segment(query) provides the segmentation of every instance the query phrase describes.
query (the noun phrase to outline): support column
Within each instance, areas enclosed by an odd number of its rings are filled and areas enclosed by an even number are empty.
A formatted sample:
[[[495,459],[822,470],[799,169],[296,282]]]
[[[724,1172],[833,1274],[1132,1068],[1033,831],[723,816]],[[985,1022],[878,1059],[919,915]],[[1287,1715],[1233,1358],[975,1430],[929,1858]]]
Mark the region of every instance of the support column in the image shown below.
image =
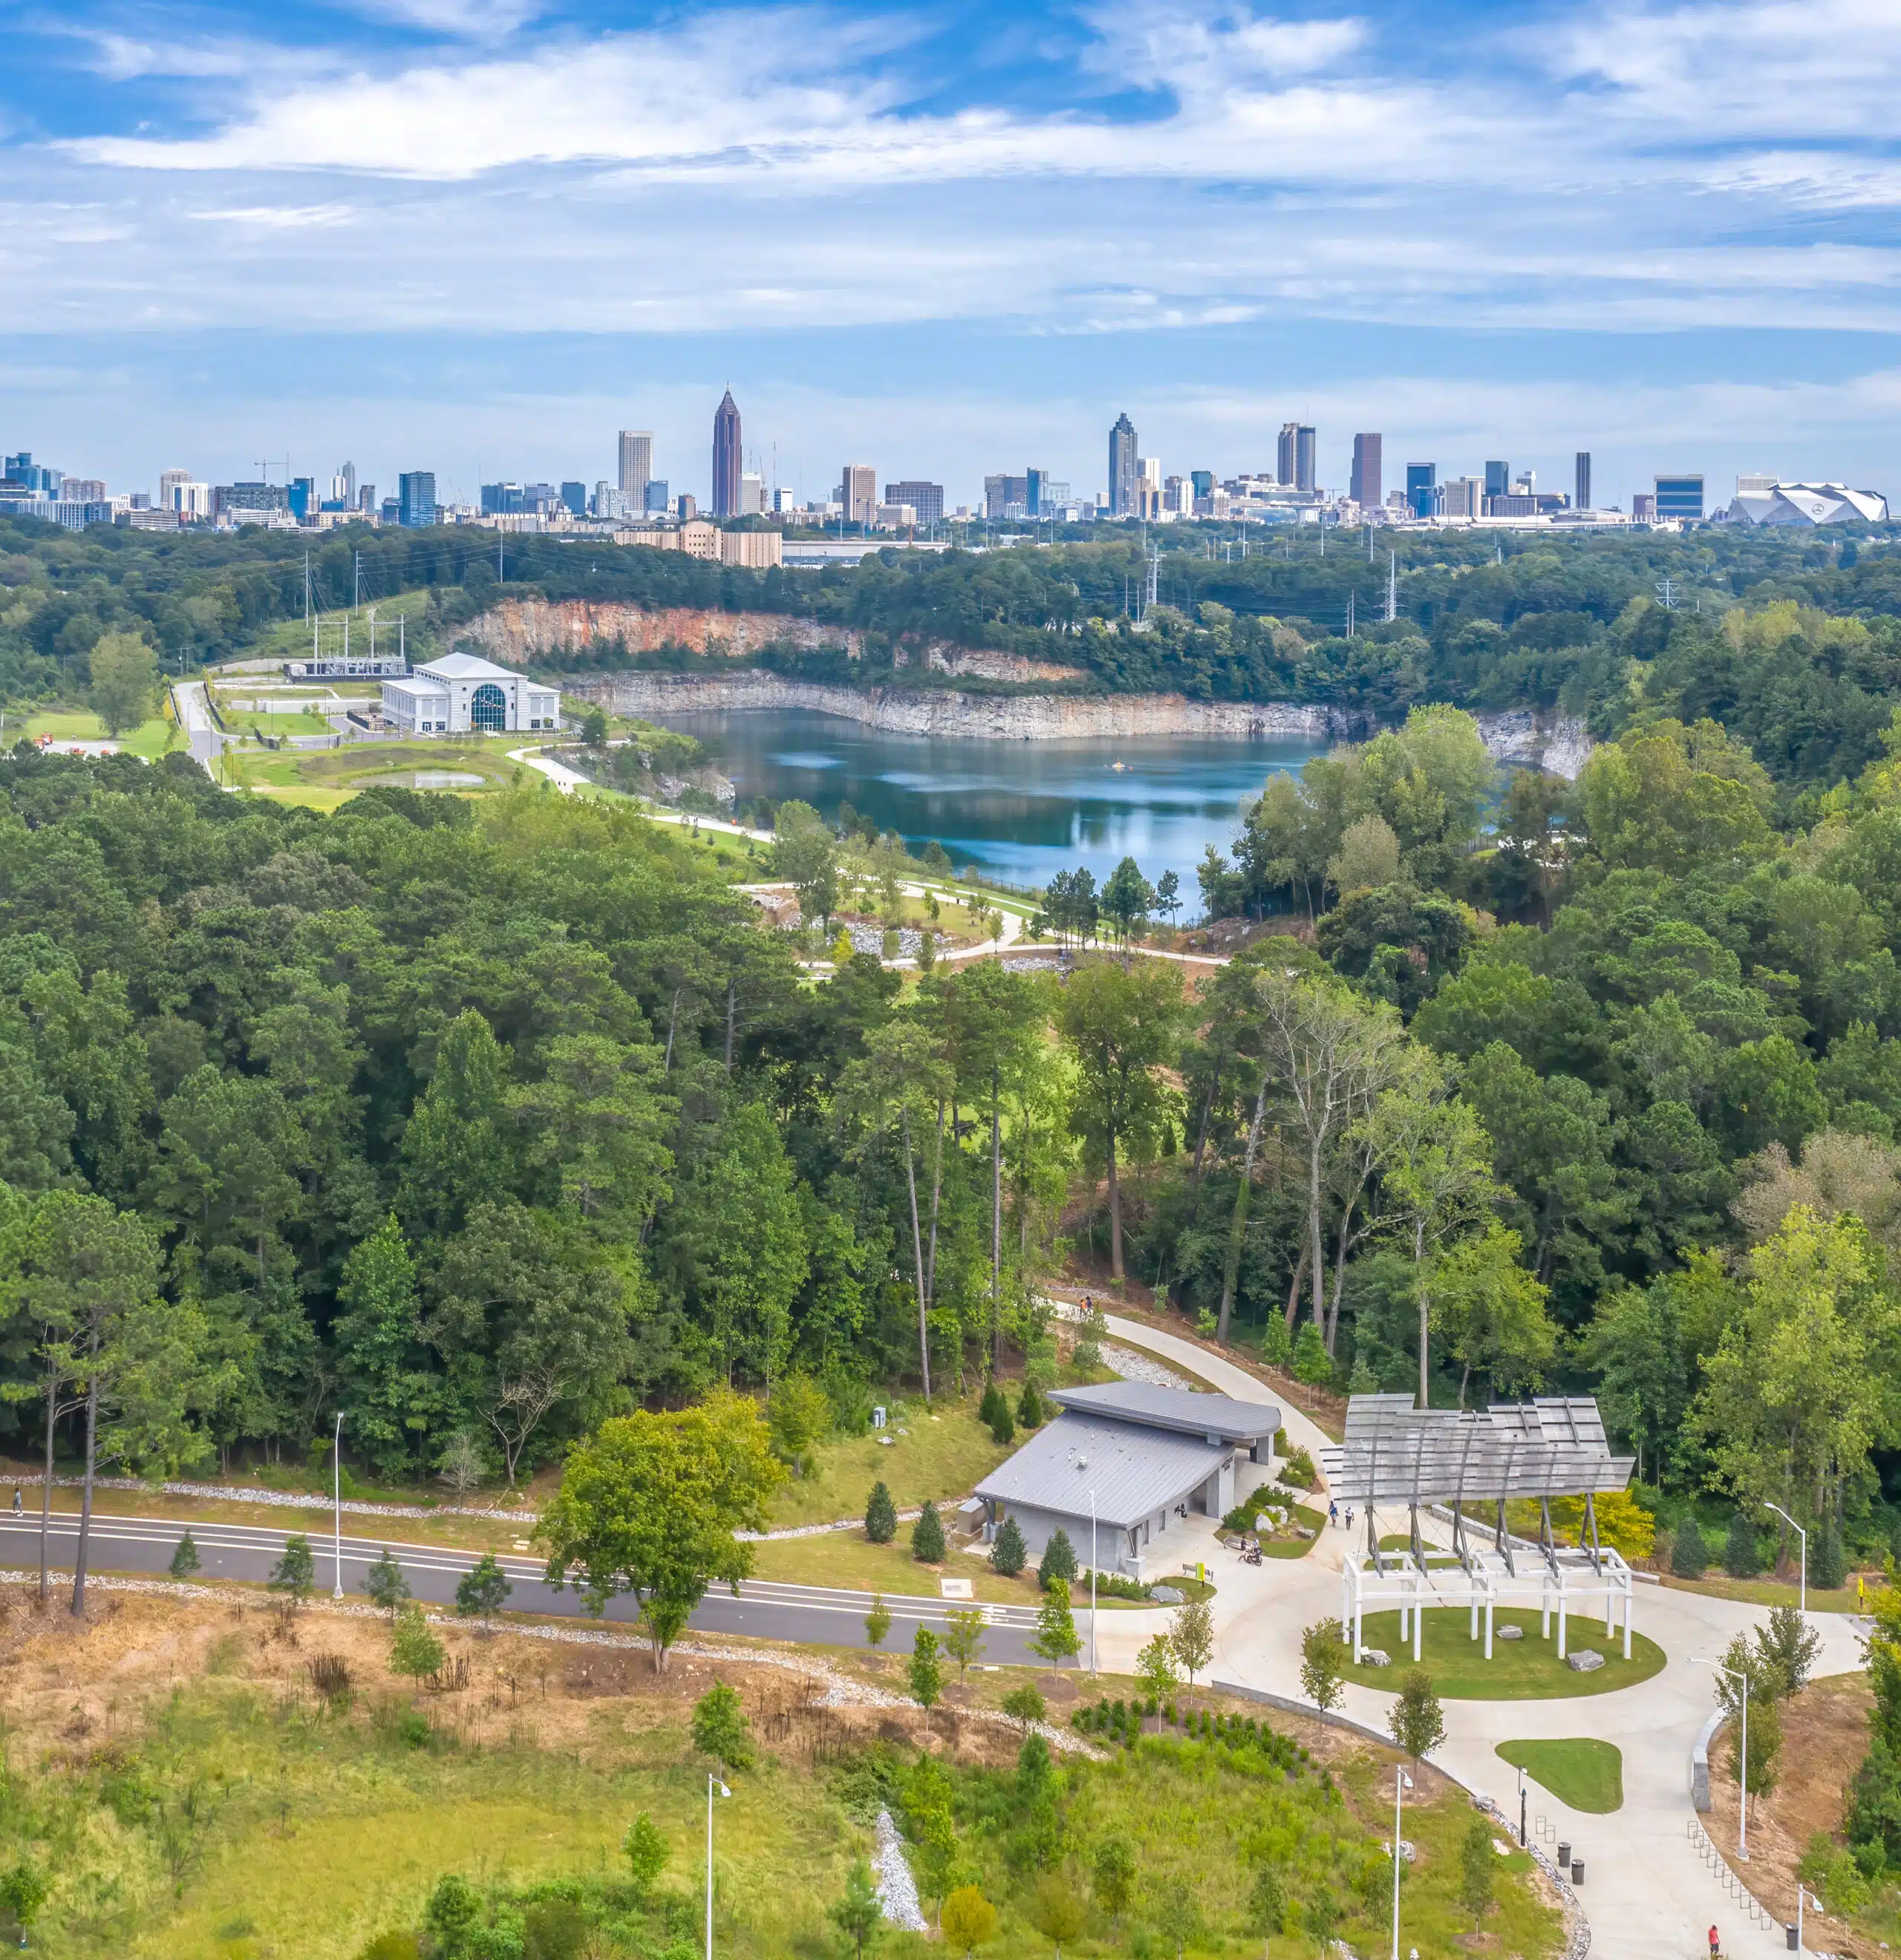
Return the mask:
[[[1415,1577],[1415,1600],[1412,1619],[1412,1657],[1415,1665],[1420,1662],[1422,1656],[1423,1605],[1419,1580]]]
[[[1488,1592],[1485,1604],[1484,1657],[1489,1662],[1493,1657],[1494,1619],[1494,1604],[1492,1596]]]
[[[1550,1596],[1547,1583],[1541,1583],[1541,1639],[1549,1640],[1551,1631],[1551,1615]]]
[[[1624,1583],[1622,1625],[1622,1656],[1627,1662],[1632,1658],[1632,1628],[1633,1584],[1627,1576]]]
[[[1556,1656],[1561,1662],[1567,1657],[1567,1599],[1561,1580],[1558,1593],[1557,1640]]]

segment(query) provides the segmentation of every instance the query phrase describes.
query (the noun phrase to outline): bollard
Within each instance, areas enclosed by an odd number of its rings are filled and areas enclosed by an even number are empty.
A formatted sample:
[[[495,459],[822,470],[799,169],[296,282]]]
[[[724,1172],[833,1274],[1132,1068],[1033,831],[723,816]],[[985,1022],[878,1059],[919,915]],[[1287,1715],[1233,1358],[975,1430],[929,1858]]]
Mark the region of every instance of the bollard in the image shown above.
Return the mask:
[[[1573,1862],[1571,1869],[1571,1881],[1574,1889],[1581,1886],[1584,1874],[1584,1863],[1581,1858]]]
[[[1556,1862],[1561,1871],[1569,1866],[1571,1847],[1568,1841],[1560,1841],[1558,1844]]]

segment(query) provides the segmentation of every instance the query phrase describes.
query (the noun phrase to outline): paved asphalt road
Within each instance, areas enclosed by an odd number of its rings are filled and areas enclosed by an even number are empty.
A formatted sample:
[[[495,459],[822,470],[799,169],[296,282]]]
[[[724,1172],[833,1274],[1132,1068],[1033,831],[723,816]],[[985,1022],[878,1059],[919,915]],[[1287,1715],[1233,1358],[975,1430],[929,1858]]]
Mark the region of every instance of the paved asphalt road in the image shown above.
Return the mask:
[[[748,1580],[736,1599],[723,1587],[711,1591],[689,1622],[693,1630],[810,1643],[863,1647],[870,1596],[854,1591]],[[363,1573],[388,1545],[419,1601],[452,1605],[457,1584],[479,1555],[438,1547],[345,1535],[342,1542],[343,1587],[360,1596]],[[94,1573],[165,1574],[185,1525],[182,1521],[94,1516],[89,1564]],[[281,1555],[287,1533],[268,1527],[207,1523],[191,1526],[204,1577],[262,1583]],[[508,1610],[540,1615],[584,1617],[584,1607],[574,1589],[555,1590],[545,1582],[543,1564],[530,1555],[512,1554],[500,1561],[514,1587]],[[984,1659],[995,1662],[1027,1662],[1036,1613],[1027,1607],[988,1606]],[[919,1625],[942,1633],[957,1602],[893,1595],[886,1598],[893,1623],[887,1643],[892,1651],[908,1651]],[[0,1511],[0,1567],[37,1570],[38,1516],[30,1510],[18,1520]],[[78,1519],[71,1513],[54,1513],[50,1526],[49,1562],[69,1574],[74,1564]],[[332,1536],[310,1532],[320,1591],[328,1593],[335,1580]],[[623,1597],[610,1604],[605,1619],[625,1625],[637,1618],[633,1602]],[[1086,1642],[1088,1617],[1077,1616]]]

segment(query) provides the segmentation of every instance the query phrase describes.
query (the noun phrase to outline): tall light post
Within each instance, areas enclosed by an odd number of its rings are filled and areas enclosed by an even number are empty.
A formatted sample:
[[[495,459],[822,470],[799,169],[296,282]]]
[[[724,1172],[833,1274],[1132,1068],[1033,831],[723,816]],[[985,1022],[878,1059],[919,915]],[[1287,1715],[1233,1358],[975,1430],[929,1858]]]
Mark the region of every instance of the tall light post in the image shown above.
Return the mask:
[[[1747,1670],[1740,1673],[1708,1658],[1692,1656],[1692,1664],[1706,1665],[1741,1686],[1740,1722],[1740,1747],[1738,1761],[1740,1796],[1739,1807],[1739,1860],[1747,1863],[1747,1718],[1749,1701],[1749,1677]]]
[[[1527,1848],[1528,1841],[1527,1825],[1527,1783],[1526,1773],[1522,1766],[1517,1768],[1518,1793],[1520,1798],[1520,1834],[1521,1849]]]
[[[1797,1898],[1798,1917],[1796,1927],[1796,1950],[1799,1954],[1804,1951],[1804,1908],[1806,1901],[1811,1899],[1819,1911],[1825,1910],[1819,1898],[1808,1894],[1805,1885],[1798,1882]]]
[[[1401,1828],[1403,1791],[1412,1787],[1412,1780],[1402,1768],[1396,1764],[1395,1818],[1392,1847],[1393,1867],[1392,1916],[1391,1960],[1399,1960],[1399,1895],[1401,1863]]]
[[[705,1892],[705,1960],[712,1960],[714,1886],[713,1875],[713,1815],[715,1793],[722,1798],[731,1797],[731,1790],[718,1777],[708,1774]]]
[[[1091,1508],[1091,1601],[1090,1670],[1092,1678],[1097,1672],[1097,1535],[1096,1492],[1093,1485],[1088,1491]]]
[[[340,1408],[336,1413],[333,1445],[333,1530],[334,1568],[333,1599],[340,1600],[345,1596],[341,1577],[340,1496],[340,1430],[345,1412]]]
[[[1781,1517],[1796,1532],[1801,1541],[1801,1561],[1800,1611],[1806,1615],[1806,1531],[1780,1506],[1763,1500],[1765,1508],[1768,1508]]]

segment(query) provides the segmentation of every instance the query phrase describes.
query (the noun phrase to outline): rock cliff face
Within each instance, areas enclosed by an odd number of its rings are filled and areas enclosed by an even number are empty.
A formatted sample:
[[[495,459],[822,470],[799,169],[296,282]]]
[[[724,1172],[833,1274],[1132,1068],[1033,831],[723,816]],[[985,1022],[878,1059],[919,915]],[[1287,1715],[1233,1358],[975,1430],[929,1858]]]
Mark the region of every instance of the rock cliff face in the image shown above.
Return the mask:
[[[1577,780],[1595,746],[1582,719],[1560,718],[1542,721],[1527,709],[1479,715],[1475,718],[1489,750],[1500,761],[1539,768],[1568,781]]]
[[[1374,733],[1374,719],[1365,714],[1307,705],[1196,702],[1175,695],[982,696],[949,690],[858,689],[801,682],[756,670],[717,676],[632,673],[578,676],[563,683],[570,694],[598,700],[616,713],[651,718],[680,714],[768,709],[801,709],[831,714],[891,732],[972,738],[1033,740],[1161,735],[1250,737],[1358,738]]]
[[[682,647],[703,656],[746,660],[775,643],[807,648],[842,648],[853,658],[861,652],[859,635],[853,631],[780,615],[680,608],[647,609],[632,604],[508,600],[479,616],[464,629],[460,640],[502,664],[559,664],[562,657],[616,642],[633,654]]]

